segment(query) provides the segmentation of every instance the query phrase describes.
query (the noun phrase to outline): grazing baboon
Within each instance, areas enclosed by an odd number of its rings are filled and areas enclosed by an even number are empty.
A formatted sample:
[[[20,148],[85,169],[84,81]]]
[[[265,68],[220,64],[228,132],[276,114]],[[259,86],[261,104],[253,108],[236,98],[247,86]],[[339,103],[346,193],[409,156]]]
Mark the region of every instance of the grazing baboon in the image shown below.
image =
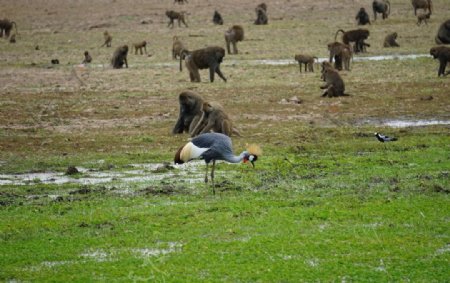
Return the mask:
[[[237,43],[238,42],[243,40],[244,38],[244,30],[242,26],[238,25],[234,25],[226,31],[224,35],[226,43],[228,54],[233,54],[238,54]],[[233,52],[231,53],[230,50],[230,44],[232,44],[233,48]]]
[[[438,32],[435,38],[435,42],[438,44],[450,44],[450,19],[440,25]]]
[[[430,50],[430,55],[432,55],[434,59],[438,59],[440,64],[439,67],[438,73],[438,77],[442,75],[443,76],[444,76],[450,73],[450,71],[449,70],[446,74],[445,71],[446,67],[450,62],[450,47],[442,46],[435,46],[437,47],[432,47]]]
[[[183,50],[187,49],[186,48],[180,39],[176,36],[173,37],[172,52],[172,58],[174,59],[178,59],[176,58],[181,56],[182,49]]]
[[[429,11],[429,12],[425,14],[421,14],[417,16],[418,22],[417,20],[417,25],[420,26],[424,21],[425,25],[429,25],[427,23],[430,18],[431,14],[431,11]]]
[[[375,0],[372,2],[372,6],[374,15],[374,21],[375,21],[377,17],[377,13],[381,13],[382,14],[382,18],[383,20],[388,18],[388,16],[390,13],[390,2],[387,0]]]
[[[184,4],[184,2],[188,3],[188,1],[186,0],[174,0],[174,5],[176,3],[180,4]]]
[[[313,66],[314,64],[314,59],[318,59],[317,57],[313,56],[305,55],[301,54],[297,54],[294,58],[299,64],[300,72],[302,72],[302,64],[304,64],[305,73],[306,71],[307,73],[307,68],[310,72],[314,72]]]
[[[84,54],[84,61],[83,59],[82,64],[92,63],[90,62],[92,62],[92,58],[88,51],[85,51]]]
[[[128,68],[127,57],[128,51],[128,47],[127,45],[123,45],[123,46],[118,47],[113,54],[113,56],[111,60],[111,65],[112,63],[113,68],[118,69],[123,68],[123,66],[124,64],[126,68]]]
[[[11,43],[16,43],[16,34],[15,33],[11,35],[9,41]]]
[[[370,21],[369,15],[368,14],[365,10],[365,8],[361,7],[355,18],[358,22],[358,25],[362,25],[371,24]]]
[[[144,39],[144,41],[136,43],[133,43],[133,46],[135,50],[135,54],[136,56],[138,49],[140,53],[140,55],[143,55],[143,51],[142,51],[143,49],[146,55],[147,53],[146,47],[147,43]]]
[[[168,10],[167,12],[166,10],[166,15],[169,19],[168,27],[174,28],[174,20],[176,19],[178,22],[178,26],[181,27],[181,23],[183,23],[187,28],[188,26],[185,21],[184,12],[177,12],[172,10]]]
[[[411,2],[413,6],[414,10],[414,15],[417,15],[417,9],[423,9],[426,11],[427,9],[430,13],[432,9],[432,1],[430,0],[412,0]]]
[[[256,17],[257,17],[254,23],[256,25],[264,25],[268,24],[267,9],[267,5],[264,3],[260,3],[262,4],[257,5],[256,9],[255,7]]]
[[[399,45],[396,41],[398,34],[397,36],[397,32],[394,32],[387,35],[386,36],[384,40],[383,47],[399,47]]]
[[[173,134],[180,134],[184,132],[190,133],[194,128],[197,124],[202,115],[202,108],[204,100],[201,96],[193,92],[189,91],[185,91],[179,94],[179,106],[180,106],[178,119],[172,131]]]
[[[338,70],[342,70],[342,64],[344,64],[344,69],[348,71],[350,70],[350,61],[353,55],[352,51],[351,46],[348,45],[343,43],[337,42],[332,42],[334,43],[329,43],[327,46],[330,53],[329,58],[329,62],[332,63],[334,58],[335,62],[335,66],[333,67]]]
[[[213,19],[213,23],[217,25],[223,25],[223,19],[220,13],[216,10],[214,12]]]
[[[321,86],[321,89],[325,89],[325,90],[322,95],[322,98],[326,96],[331,97],[344,96],[345,86],[343,81],[337,70],[330,68],[325,68],[322,75],[325,82],[325,84]]]
[[[360,52],[364,52],[365,50],[364,45],[366,46],[370,46],[363,41],[369,37],[370,33],[369,30],[365,29],[360,29],[345,31],[341,29],[338,29],[335,35],[335,41],[337,36],[339,32],[343,33],[342,39],[343,43],[348,44],[348,45],[352,42],[354,42],[354,49],[355,53]]]
[[[228,136],[232,136],[233,129],[231,120],[225,112],[223,108],[219,103],[215,102],[204,102],[202,106],[202,116],[197,122],[190,134],[192,138],[198,135],[212,131],[218,133],[222,133]]]
[[[10,33],[13,27],[15,28],[15,34],[18,34],[17,25],[14,21],[11,21],[5,18],[6,19],[0,19],[0,37],[3,37],[4,34],[7,39],[10,35]]]
[[[108,32],[109,31],[105,31],[103,35],[104,35],[104,44],[100,46],[102,47],[104,46],[108,47],[111,47],[112,37]]]
[[[180,58],[180,71],[181,69],[181,60],[185,57],[185,65],[189,72],[191,82],[201,82],[199,71],[199,69],[205,69],[209,68],[210,74],[210,82],[214,82],[214,74],[216,73],[226,82],[227,80],[222,73],[220,69],[220,65],[222,62],[225,55],[225,51],[222,47],[212,46],[190,52],[185,56],[184,57],[185,52]]]

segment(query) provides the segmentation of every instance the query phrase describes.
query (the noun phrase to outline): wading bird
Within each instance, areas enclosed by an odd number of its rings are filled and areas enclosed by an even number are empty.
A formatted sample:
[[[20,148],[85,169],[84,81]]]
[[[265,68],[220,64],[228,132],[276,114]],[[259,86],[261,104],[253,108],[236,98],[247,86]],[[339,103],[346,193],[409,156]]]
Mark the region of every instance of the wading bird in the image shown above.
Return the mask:
[[[393,137],[390,137],[382,135],[378,133],[374,133],[376,137],[378,140],[378,141],[382,142],[397,141],[397,138]]]
[[[194,138],[186,144],[180,147],[176,153],[174,160],[175,164],[182,164],[194,159],[204,159],[206,164],[205,183],[208,183],[208,165],[212,160],[211,180],[212,182],[213,194],[215,194],[214,183],[214,178],[215,162],[218,160],[223,160],[232,163],[238,163],[242,161],[245,163],[249,161],[254,168],[254,163],[262,153],[261,149],[255,145],[250,146],[238,156],[233,155],[232,144],[230,137],[220,133],[204,133]]]

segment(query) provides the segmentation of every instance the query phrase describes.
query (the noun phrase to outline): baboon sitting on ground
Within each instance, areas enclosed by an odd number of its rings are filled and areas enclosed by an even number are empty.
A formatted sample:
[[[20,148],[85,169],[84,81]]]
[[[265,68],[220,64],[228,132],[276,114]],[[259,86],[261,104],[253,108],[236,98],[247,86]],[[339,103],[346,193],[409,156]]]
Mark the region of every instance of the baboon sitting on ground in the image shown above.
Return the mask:
[[[92,58],[88,51],[85,51],[84,54],[84,61],[83,59],[82,64],[87,64],[92,62]]]
[[[111,47],[112,37],[108,32],[109,31],[105,31],[103,35],[104,35],[104,43],[101,47],[105,46],[107,47]]]
[[[323,70],[323,74],[322,74],[325,81],[325,84],[320,88],[325,90],[322,95],[322,97],[326,97],[326,96],[330,97],[345,96],[344,92],[345,90],[345,86],[343,81],[337,70],[331,68],[327,68]]]
[[[113,54],[113,56],[111,60],[111,63],[114,69],[118,69],[123,68],[124,64],[126,68],[128,68],[127,57],[128,51],[128,47],[127,45],[123,45],[123,46],[118,47]]]
[[[398,34],[397,36],[397,32],[394,32],[387,35],[384,40],[383,46],[386,47],[399,47],[399,45],[396,41]]]
[[[358,22],[358,25],[362,25],[371,24],[370,21],[369,15],[368,14],[365,10],[365,8],[361,7],[355,18]]]
[[[172,131],[173,134],[180,134],[184,132],[191,133],[194,129],[202,115],[202,109],[204,100],[201,96],[196,93],[189,91],[185,91],[180,93],[178,98],[179,102],[179,116],[177,121]]]
[[[223,25],[223,19],[220,13],[216,10],[217,11],[214,11],[213,19],[213,23],[217,25]]]
[[[255,8],[256,16],[257,17],[254,23],[256,25],[264,25],[268,24],[267,10],[267,6],[265,3],[261,3]]]

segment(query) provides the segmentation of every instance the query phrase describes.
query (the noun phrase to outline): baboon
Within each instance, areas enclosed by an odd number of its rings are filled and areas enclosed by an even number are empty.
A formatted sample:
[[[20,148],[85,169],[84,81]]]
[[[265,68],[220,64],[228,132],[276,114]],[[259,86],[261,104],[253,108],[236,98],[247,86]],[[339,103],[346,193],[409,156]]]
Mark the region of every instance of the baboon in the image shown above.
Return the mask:
[[[438,44],[450,44],[450,19],[440,25],[438,32],[435,38],[435,42]]]
[[[418,22],[417,20],[417,24],[419,27],[422,23],[423,22],[427,25],[428,20],[429,20],[431,15],[431,11],[429,11],[429,12],[425,14],[421,14],[417,16]]]
[[[174,5],[176,3],[180,4],[184,4],[184,2],[188,3],[188,1],[186,0],[174,0]]]
[[[108,47],[111,47],[112,37],[108,32],[109,31],[105,31],[103,35],[104,35],[104,44],[100,46],[102,47],[104,46]]]
[[[84,61],[83,59],[82,64],[92,63],[90,62],[92,62],[92,58],[88,51],[85,51],[84,54]]]
[[[15,28],[15,34],[18,34],[17,25],[14,21],[11,21],[5,18],[6,19],[0,19],[0,37],[3,37],[4,34],[7,39],[10,35],[10,33],[13,27]]]
[[[374,21],[375,21],[377,17],[377,13],[381,13],[382,14],[382,18],[383,20],[388,18],[388,16],[390,13],[390,2],[387,0],[375,0],[372,2],[372,6],[374,15]]]
[[[181,41],[177,36],[174,36],[173,38],[172,53],[172,58],[174,59],[178,59],[176,58],[181,56],[181,54],[182,50],[186,49],[184,45]]]
[[[189,91],[185,91],[179,94],[179,106],[180,106],[178,119],[172,131],[173,134],[180,134],[184,132],[192,132],[194,128],[197,124],[202,115],[202,108],[204,100],[201,96],[193,92]]]
[[[365,10],[365,8],[361,7],[355,18],[358,22],[358,25],[362,25],[371,24],[370,21],[369,15],[368,14]]]
[[[205,69],[209,68],[210,74],[210,82],[214,82],[214,74],[216,73],[226,82],[227,80],[222,73],[220,69],[220,65],[222,62],[225,55],[225,50],[221,47],[214,46],[201,49],[195,50],[191,52],[187,53],[182,52],[182,56],[180,56],[180,71],[181,69],[181,60],[185,57],[185,64],[189,72],[191,82],[201,82],[199,71],[199,69]],[[183,54],[187,54],[186,56]]]
[[[345,86],[343,81],[337,70],[336,70],[332,68],[325,68],[322,75],[325,82],[325,84],[321,86],[321,89],[325,89],[324,93],[323,91],[322,97],[326,96],[331,97],[344,96]]]
[[[188,26],[185,21],[184,12],[177,12],[172,10],[168,10],[167,12],[166,10],[166,15],[169,19],[168,27],[174,28],[174,20],[176,19],[178,22],[178,26],[181,27],[181,21],[187,28]]]
[[[146,47],[147,43],[144,39],[144,41],[136,43],[133,44],[133,46],[135,50],[135,54],[136,56],[138,49],[140,53],[140,55],[143,55],[143,51],[142,51],[143,49],[146,55],[147,53]]]
[[[200,119],[196,123],[193,129],[190,133],[191,137],[194,137],[198,135],[212,131],[218,133],[222,133],[228,136],[232,136],[233,129],[231,120],[225,112],[223,108],[219,103],[215,102],[204,102],[202,106],[202,115]]]
[[[255,7],[256,17],[257,17],[254,23],[256,25],[264,25],[268,24],[267,9],[267,5],[264,3],[260,3],[262,4],[257,5],[256,9]]]
[[[299,64],[300,72],[302,72],[302,64],[304,64],[305,72],[307,72],[307,68],[310,72],[314,72],[313,66],[314,64],[314,59],[318,59],[317,57],[313,56],[305,55],[301,54],[297,54],[294,58]]]
[[[424,9],[425,11],[428,10],[431,14],[432,6],[432,1],[430,0],[412,0],[411,2],[413,6],[414,10],[414,15],[417,15],[417,9]]]
[[[57,59],[51,59],[51,64],[55,64],[53,65],[59,64],[59,60]]]
[[[438,59],[440,64],[439,67],[438,73],[438,77],[442,75],[443,76],[444,76],[450,73],[450,71],[449,70],[446,74],[445,71],[446,67],[450,62],[450,47],[442,46],[435,46],[430,49],[430,55],[432,55],[434,59]]]
[[[387,35],[386,36],[384,40],[383,46],[386,47],[399,47],[399,45],[396,41],[398,34],[397,36],[397,32],[394,32]]]
[[[216,10],[217,11],[214,11],[213,19],[213,23],[219,25],[223,25],[223,19],[220,13]]]
[[[16,43],[16,34],[15,33],[11,35],[9,41],[11,43]]]
[[[363,41],[366,40],[370,34],[369,30],[365,29],[359,29],[347,31],[340,29],[336,32],[335,36],[335,40],[336,40],[337,34],[340,32],[344,33],[343,34],[342,39],[343,43],[347,44],[348,45],[352,42],[354,42],[354,49],[355,53],[360,52],[364,52],[365,50],[364,45],[369,46],[370,46]]]
[[[326,69],[332,69],[336,70],[333,67],[332,63],[331,63],[327,61],[323,61],[321,65],[321,78],[324,82],[325,80],[324,75],[323,75]]]
[[[348,71],[350,70],[350,61],[353,55],[352,51],[351,46],[348,45],[343,43],[337,42],[332,42],[334,43],[329,43],[327,46],[330,53],[329,58],[329,62],[332,63],[334,58],[335,62],[335,66],[333,67],[338,70],[342,70],[342,66],[344,63],[344,69]]]
[[[118,47],[113,54],[113,56],[111,60],[111,63],[114,69],[118,69],[123,68],[123,66],[124,64],[127,69],[128,67],[127,59],[128,49],[128,45],[125,45]]]
[[[238,25],[234,25],[226,31],[224,35],[226,43],[228,54],[238,54],[237,43],[238,42],[243,40],[244,38],[244,30],[242,26]],[[232,44],[233,48],[233,53],[230,52],[230,43]]]

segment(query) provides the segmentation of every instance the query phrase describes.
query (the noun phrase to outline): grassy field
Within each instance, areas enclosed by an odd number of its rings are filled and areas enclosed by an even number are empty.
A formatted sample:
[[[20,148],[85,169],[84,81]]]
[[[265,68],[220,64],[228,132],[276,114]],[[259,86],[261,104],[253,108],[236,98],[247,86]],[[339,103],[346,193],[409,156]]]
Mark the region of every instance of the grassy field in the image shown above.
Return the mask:
[[[341,72],[349,97],[321,98],[319,64],[313,73],[300,73],[293,59],[295,52],[327,57],[326,43],[333,41],[336,30],[357,28],[354,18],[360,6],[371,12],[371,1],[293,1],[268,1],[269,26],[253,26],[255,1],[224,1],[190,0],[186,5],[174,5],[171,0],[114,1],[18,0],[3,2],[0,17],[8,17],[17,22],[19,30],[16,45],[0,39],[0,281],[12,282],[71,281],[239,282],[382,281],[445,282],[449,279],[450,241],[449,173],[450,169],[450,81],[448,77],[437,77],[438,62],[430,58],[354,61],[350,71]],[[189,139],[187,135],[170,135],[178,114],[178,93],[189,89],[224,105],[243,137],[232,137],[236,154],[245,148],[246,143],[258,143],[264,151],[254,170],[248,166],[219,163],[216,173],[216,196],[202,181],[205,166],[201,162],[188,166],[171,166],[175,150]],[[392,2],[392,13],[386,21],[378,20],[367,27],[370,31],[368,52],[354,58],[385,55],[428,54],[438,27],[450,14],[450,7],[446,0],[435,0],[430,25],[417,27],[410,0]],[[229,81],[208,83],[206,70],[201,72],[203,83],[190,83],[187,72],[178,72],[178,62],[171,59],[171,39],[176,34],[192,49],[210,45],[224,46],[223,33],[232,24],[244,25],[246,39],[238,45],[241,55],[226,55],[221,69]],[[150,56],[129,54],[130,69],[112,70],[108,63],[115,47],[146,39]],[[166,9],[183,10],[187,15],[188,28],[167,28]],[[386,33],[398,31],[400,48],[382,48],[382,41]],[[389,127],[389,121],[411,122],[419,121],[444,123],[417,127]],[[382,144],[373,137],[374,131],[398,137],[398,142]],[[101,48],[104,29],[113,35],[113,48]],[[214,9],[221,11],[225,26],[214,26],[211,21]],[[80,66],[85,49],[93,55],[94,62],[87,66]],[[72,176],[63,175],[69,166],[76,166],[81,172]],[[261,64],[261,60],[283,61],[292,60],[291,64]],[[281,103],[294,96],[302,100],[300,104]],[[59,58],[60,65],[52,66],[49,60]]]

